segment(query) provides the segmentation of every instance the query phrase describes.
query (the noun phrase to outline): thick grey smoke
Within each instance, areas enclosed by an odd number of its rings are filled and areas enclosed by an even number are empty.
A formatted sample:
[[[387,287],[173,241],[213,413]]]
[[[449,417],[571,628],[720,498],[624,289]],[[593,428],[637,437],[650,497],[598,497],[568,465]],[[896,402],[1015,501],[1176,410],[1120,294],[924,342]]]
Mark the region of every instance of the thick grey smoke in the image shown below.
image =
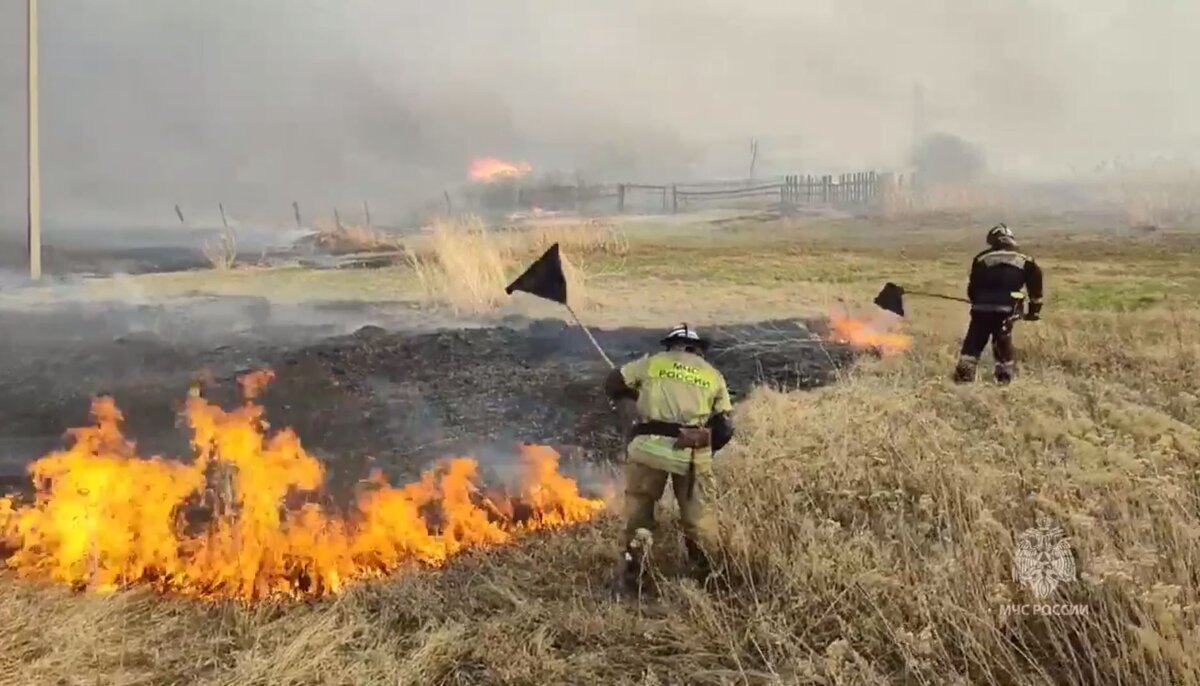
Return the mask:
[[[981,146],[993,171],[1057,175],[1120,155],[1193,154],[1200,148],[1200,97],[1191,82],[1200,68],[1200,4],[1190,0],[1015,0],[1008,2],[853,0],[607,0],[600,2],[453,0],[46,0],[42,2],[44,192],[47,224],[170,224],[178,201],[193,222],[215,224],[218,199],[238,219],[287,223],[292,199],[323,213],[369,199],[383,217],[463,181],[471,157],[486,155],[528,160],[536,168],[611,180],[744,176],[751,137],[760,139],[759,173],[819,172],[903,164],[914,134],[914,84],[924,87],[924,124]],[[24,0],[9,0],[0,10],[0,226],[18,226],[23,204]]]

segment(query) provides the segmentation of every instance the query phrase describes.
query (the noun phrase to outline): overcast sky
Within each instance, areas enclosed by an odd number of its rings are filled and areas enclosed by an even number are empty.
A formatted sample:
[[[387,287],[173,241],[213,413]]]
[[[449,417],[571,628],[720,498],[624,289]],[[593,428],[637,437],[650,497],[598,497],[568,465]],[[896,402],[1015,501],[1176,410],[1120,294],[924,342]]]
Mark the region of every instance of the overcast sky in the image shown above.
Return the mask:
[[[994,169],[1055,174],[1120,154],[1196,153],[1200,148],[1200,1],[1182,0],[318,0],[42,0],[43,177],[46,223],[171,222],[173,204],[208,209],[221,199],[234,215],[286,218],[293,198],[310,207],[352,206],[365,197],[390,211],[464,181],[470,158],[485,155],[527,160],[540,172],[553,169],[609,180],[739,176],[750,137],[759,137],[764,174],[879,167],[902,164],[911,139],[914,83],[924,84],[930,127],[948,130],[984,145]],[[0,217],[17,226],[24,211],[24,0],[0,3]]]

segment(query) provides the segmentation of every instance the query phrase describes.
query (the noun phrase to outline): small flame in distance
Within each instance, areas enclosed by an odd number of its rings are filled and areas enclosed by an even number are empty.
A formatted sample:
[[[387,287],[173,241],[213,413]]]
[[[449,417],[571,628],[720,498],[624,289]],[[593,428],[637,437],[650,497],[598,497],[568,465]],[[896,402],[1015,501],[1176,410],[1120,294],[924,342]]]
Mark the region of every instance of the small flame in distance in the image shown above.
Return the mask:
[[[485,157],[473,161],[470,166],[469,176],[472,181],[488,183],[507,178],[519,178],[527,175],[532,171],[532,167],[526,162],[511,163],[500,159]]]
[[[488,489],[481,484],[478,462],[465,458],[446,459],[416,482],[393,488],[378,472],[361,485],[348,512],[336,513],[316,501],[325,480],[325,466],[306,452],[290,428],[269,434],[262,407],[252,401],[273,375],[265,370],[241,378],[244,405],[229,412],[211,404],[194,389],[185,406],[196,458],[189,462],[140,457],[120,429],[122,414],[110,397],[93,401],[94,426],[71,430],[72,447],[43,457],[29,468],[37,489],[36,501],[25,505],[0,497],[0,544],[10,552],[6,565],[23,575],[101,592],[139,585],[198,598],[256,600],[271,597],[320,597],[340,593],[353,581],[381,578],[410,563],[438,566],[466,549],[509,544],[522,533],[587,521],[604,508],[604,501],[582,497],[575,482],[558,472],[558,453],[546,446],[521,445],[516,492]]]

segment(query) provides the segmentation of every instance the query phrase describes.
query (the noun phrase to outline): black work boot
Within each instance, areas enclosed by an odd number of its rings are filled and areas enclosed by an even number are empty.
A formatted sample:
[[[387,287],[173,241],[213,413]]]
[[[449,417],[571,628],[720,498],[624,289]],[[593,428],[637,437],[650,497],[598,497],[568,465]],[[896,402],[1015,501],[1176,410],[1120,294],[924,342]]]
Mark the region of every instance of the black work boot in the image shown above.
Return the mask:
[[[1003,385],[1007,385],[1012,381],[1015,374],[1015,365],[1012,361],[1005,363],[999,363],[995,365],[994,373],[996,383]]]
[[[704,584],[713,578],[714,574],[710,560],[708,556],[700,546],[692,541],[686,539],[685,544],[687,555],[693,576],[699,583]]]
[[[620,592],[630,594],[637,594],[642,584],[642,575],[645,561],[649,553],[649,549],[653,541],[651,533],[646,529],[638,529],[633,538],[627,545],[622,554],[620,573],[617,586]]]
[[[954,371],[954,381],[959,384],[975,382],[976,378],[977,359],[961,355]]]

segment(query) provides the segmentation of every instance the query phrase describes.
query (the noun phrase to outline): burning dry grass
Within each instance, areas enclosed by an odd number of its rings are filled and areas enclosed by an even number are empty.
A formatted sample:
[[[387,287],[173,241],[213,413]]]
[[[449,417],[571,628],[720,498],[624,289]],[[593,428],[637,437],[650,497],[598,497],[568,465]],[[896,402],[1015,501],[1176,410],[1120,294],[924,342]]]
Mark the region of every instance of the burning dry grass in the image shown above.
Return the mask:
[[[45,683],[68,672],[110,682],[275,683],[811,684],[1197,684],[1200,680],[1195,622],[1200,599],[1193,572],[1200,564],[1200,506],[1193,478],[1200,456],[1200,406],[1193,383],[1200,365],[1200,316],[1163,311],[1123,315],[1059,316],[1017,330],[1023,353],[1022,379],[1005,389],[987,383],[960,388],[945,381],[959,330],[923,329],[911,354],[850,374],[840,385],[809,393],[758,392],[738,409],[741,434],[719,465],[723,543],[717,558],[729,568],[728,583],[710,594],[675,576],[680,562],[673,525],[659,532],[655,563],[661,596],[641,603],[614,604],[602,590],[611,570],[616,521],[463,558],[438,573],[407,575],[317,605],[207,608],[135,593],[104,600],[9,582],[0,587],[4,670],[15,683]],[[1016,536],[1043,517],[1066,530],[1081,575],[1041,602],[1011,578]],[[1004,607],[1080,605],[1085,615],[1004,614]]]
[[[894,356],[910,350],[913,344],[913,338],[900,330],[904,323],[898,315],[877,309],[868,316],[856,316],[843,307],[837,307],[830,310],[828,317],[830,328],[827,338],[834,342],[849,344],[856,349],[873,351],[883,356]]]
[[[9,580],[0,585],[0,671],[10,683],[52,683],[70,674],[92,683],[305,684],[311,683],[514,684],[986,684],[991,685],[1200,684],[1200,582],[1200,494],[1194,477],[1200,462],[1200,313],[1160,308],[1131,313],[1071,312],[1050,303],[1043,322],[1017,324],[1020,378],[1004,389],[986,382],[962,387],[947,382],[963,321],[932,302],[915,315],[912,350],[847,372],[838,385],[807,393],[758,392],[738,407],[739,436],[718,461],[722,545],[715,558],[728,569],[727,581],[710,594],[681,578],[675,525],[659,530],[653,564],[661,596],[617,604],[603,591],[613,566],[618,522],[611,516],[560,534],[525,538],[515,545],[466,553],[440,569],[355,587],[333,599],[302,605],[204,605],[137,592],[103,598]],[[1043,518],[1064,528],[1081,574],[1041,601],[1012,578],[1017,536]],[[1034,605],[1073,606],[1075,615],[1004,612]]]
[[[448,460],[417,483],[395,488],[377,474],[361,486],[348,515],[331,512],[312,497],[323,494],[325,465],[308,455],[291,429],[265,436],[262,409],[251,401],[272,376],[262,371],[241,378],[247,404],[227,412],[194,393],[185,407],[197,457],[187,462],[140,458],[120,430],[122,416],[111,398],[99,398],[94,405],[95,426],[72,430],[73,446],[35,462],[29,469],[38,490],[35,503],[14,504],[11,498],[0,498],[0,543],[11,552],[7,565],[24,576],[60,582],[74,588],[105,592],[140,585],[195,597],[257,600],[273,597],[321,597],[343,592],[355,580],[381,578],[408,564],[442,565],[451,557],[471,548],[509,544],[517,534],[586,521],[605,504],[581,496],[574,481],[557,473],[558,454],[546,447],[522,446],[516,490],[485,492],[475,460],[462,458]]]
[[[456,220],[441,220],[431,225],[425,245],[407,254],[426,299],[449,307],[459,314],[475,314],[494,310],[510,300],[503,290],[527,263],[555,242],[560,242],[562,264],[567,281],[569,298],[573,307],[584,308],[587,304],[587,275],[574,256],[616,249],[620,244],[612,232],[587,227],[572,229],[551,227],[528,232],[490,230],[478,217]]]

